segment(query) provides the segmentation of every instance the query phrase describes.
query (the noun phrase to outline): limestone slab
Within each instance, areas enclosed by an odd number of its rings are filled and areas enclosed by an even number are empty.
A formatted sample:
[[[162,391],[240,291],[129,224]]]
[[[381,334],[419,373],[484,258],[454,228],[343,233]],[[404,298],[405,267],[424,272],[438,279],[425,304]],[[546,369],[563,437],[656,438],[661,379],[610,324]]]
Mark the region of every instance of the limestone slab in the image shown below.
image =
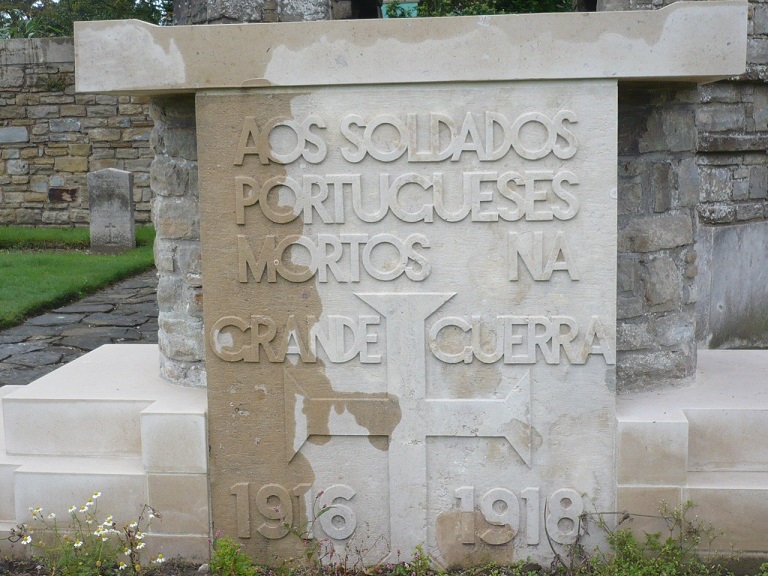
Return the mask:
[[[385,88],[261,89],[197,95],[200,180],[211,455],[210,462],[213,520],[217,530],[237,535],[260,562],[298,554],[301,542],[285,530],[275,507],[298,529],[309,523],[318,538],[330,537],[337,549],[366,550],[363,562],[374,563],[423,546],[442,564],[550,556],[543,526],[561,543],[573,542],[586,495],[601,507],[614,506],[614,460],[616,181],[616,82],[600,80],[399,87],[396,94]],[[312,523],[323,504],[338,509]]]
[[[197,401],[199,397],[204,397],[204,391],[200,390],[192,402],[156,402],[141,412],[141,422],[142,451],[145,468],[149,471],[178,472],[192,472],[205,473],[207,469],[207,458],[208,446],[207,439],[205,403]]]
[[[205,428],[206,398],[204,390],[185,389],[167,384],[159,378],[157,345],[122,345],[105,346],[26,386],[0,386],[0,537],[7,528],[29,520],[29,508],[38,506],[67,519],[69,506],[82,506],[95,490],[103,493],[98,500],[98,520],[111,513],[120,525],[136,519],[144,503],[155,505],[164,518],[152,527],[147,548],[171,558],[180,555],[191,560],[207,559],[208,517]],[[25,547],[4,547],[3,553],[24,554]],[[23,454],[13,454],[6,443],[10,439],[12,448],[23,443]],[[146,427],[145,418],[152,422]]]
[[[688,468],[688,423],[680,411],[680,421],[627,422],[619,419],[617,431],[617,483],[622,484],[673,485],[685,482]]]
[[[206,534],[209,530],[209,519],[208,486],[207,474],[151,474],[147,476],[149,502],[151,506],[161,512],[162,516],[152,521],[155,531],[170,534]]]
[[[488,16],[420,19],[417,27],[411,19],[399,19],[266,24],[157,27],[136,21],[76,23],[76,87],[80,92],[133,92],[156,93],[253,86],[352,85],[374,81],[380,83],[580,78],[711,80],[741,74],[746,64],[747,4],[741,1],[679,2],[658,11],[614,12]],[[142,66],[125,66],[129,62],[143,62]],[[205,46],[206,57],[200,58],[200,47]]]

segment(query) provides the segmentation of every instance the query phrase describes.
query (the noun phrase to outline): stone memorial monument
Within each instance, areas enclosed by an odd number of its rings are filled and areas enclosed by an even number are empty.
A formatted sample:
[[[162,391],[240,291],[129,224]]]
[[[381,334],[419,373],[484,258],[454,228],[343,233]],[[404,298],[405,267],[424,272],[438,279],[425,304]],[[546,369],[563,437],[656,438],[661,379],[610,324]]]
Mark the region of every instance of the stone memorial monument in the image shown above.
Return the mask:
[[[107,254],[122,252],[136,247],[135,228],[133,206],[133,173],[113,168],[108,168],[87,174],[90,221],[91,250],[95,253]]]
[[[201,203],[207,329],[209,398],[212,442],[221,448],[211,453],[212,489],[216,527],[259,543],[268,557],[292,555],[299,541],[282,525],[285,520],[299,526],[329,505],[315,529],[339,545],[365,550],[371,563],[410,552],[424,542],[443,564],[525,557],[542,546],[545,522],[551,539],[563,545],[575,541],[587,495],[599,509],[610,509],[615,498],[613,474],[615,327],[616,84],[610,80],[575,82],[502,82],[489,86],[461,83],[446,87],[358,88],[274,89],[198,96],[198,131],[201,181]]]
[[[615,376],[617,87],[619,81],[705,81],[742,72],[745,52],[746,6],[745,2],[679,3],[657,12],[472,17],[409,21],[329,22],[159,28],[137,22],[80,23],[77,29],[77,86],[80,91],[156,94],[195,92],[208,394],[208,465],[212,529],[237,538],[258,562],[277,563],[302,551],[302,536],[317,538],[326,554],[332,543],[335,557],[370,564],[408,558],[419,545],[442,566],[551,559],[553,552],[579,539],[588,546],[601,538],[598,530],[585,531],[582,513],[617,509]]]

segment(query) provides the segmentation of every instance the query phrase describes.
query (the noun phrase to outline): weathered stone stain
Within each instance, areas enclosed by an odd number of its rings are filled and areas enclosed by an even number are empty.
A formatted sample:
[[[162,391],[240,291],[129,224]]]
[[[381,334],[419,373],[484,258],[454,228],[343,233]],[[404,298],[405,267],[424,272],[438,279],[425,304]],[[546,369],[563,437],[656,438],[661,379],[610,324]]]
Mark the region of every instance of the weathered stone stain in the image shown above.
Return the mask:
[[[439,554],[438,560],[443,567],[450,569],[458,569],[495,563],[500,564],[510,564],[514,562],[514,548],[512,543],[516,534],[509,525],[499,526],[494,526],[488,523],[477,509],[474,513],[455,510],[438,514],[435,529],[436,541]],[[474,544],[462,544],[468,526],[475,522]],[[485,540],[496,541],[505,541],[502,545],[489,545]]]

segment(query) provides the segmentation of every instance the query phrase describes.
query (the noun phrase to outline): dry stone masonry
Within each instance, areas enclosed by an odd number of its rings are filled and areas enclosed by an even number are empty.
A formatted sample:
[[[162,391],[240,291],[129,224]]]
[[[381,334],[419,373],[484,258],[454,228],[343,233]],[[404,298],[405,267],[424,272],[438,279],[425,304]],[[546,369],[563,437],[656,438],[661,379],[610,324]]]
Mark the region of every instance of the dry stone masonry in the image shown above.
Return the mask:
[[[151,191],[149,185],[149,165],[153,157],[148,144],[152,123],[148,116],[148,99],[144,97],[95,94],[75,94],[73,38],[3,40],[0,59],[0,224],[35,225],[89,225],[86,173],[112,167],[134,173],[133,196],[136,222],[148,222],[150,218]]]

